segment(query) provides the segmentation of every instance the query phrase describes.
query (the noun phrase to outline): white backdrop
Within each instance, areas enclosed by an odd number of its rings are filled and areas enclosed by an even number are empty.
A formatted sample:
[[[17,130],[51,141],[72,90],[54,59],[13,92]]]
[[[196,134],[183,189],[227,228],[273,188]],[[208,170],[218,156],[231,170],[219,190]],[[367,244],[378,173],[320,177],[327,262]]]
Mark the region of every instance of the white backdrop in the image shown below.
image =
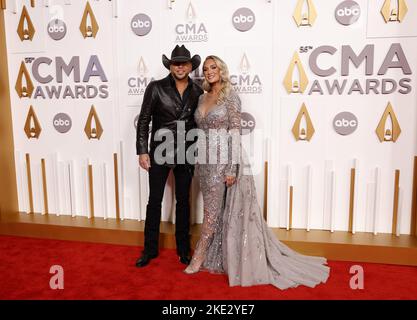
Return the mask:
[[[167,73],[161,62],[162,53],[169,56],[175,44],[185,44],[192,54],[200,54],[202,58],[210,54],[218,55],[227,62],[234,85],[243,102],[243,111],[250,114],[256,122],[255,131],[244,139],[246,148],[252,154],[259,201],[263,207],[264,181],[263,162],[269,162],[268,191],[268,224],[273,227],[288,227],[288,185],[294,186],[293,228],[348,230],[350,171],[356,158],[358,166],[356,181],[354,231],[390,232],[393,208],[395,169],[400,170],[400,189],[399,231],[406,234],[410,232],[413,159],[416,154],[417,101],[415,91],[417,56],[416,22],[417,6],[416,1],[407,1],[408,10],[403,21],[386,23],[380,12],[384,0],[355,0],[360,8],[357,21],[344,26],[337,21],[336,7],[345,2],[323,0],[303,1],[302,12],[308,12],[309,4],[314,6],[318,16],[311,26],[297,26],[293,17],[297,0],[245,0],[213,1],[195,0],[158,1],[96,0],[89,1],[99,27],[96,38],[83,38],[79,28],[87,0],[37,1],[33,9],[28,1],[8,0],[5,14],[17,174],[20,211],[29,211],[24,154],[30,153],[35,212],[44,213],[40,158],[46,159],[49,213],[90,216],[87,166],[93,164],[94,216],[115,218],[116,214],[114,190],[113,153],[119,156],[119,187],[122,218],[144,220],[148,194],[147,173],[137,168],[135,119],[139,113],[146,85],[152,80],[164,77]],[[379,142],[375,130],[389,101],[392,105],[402,131],[396,142]],[[349,46],[358,57],[366,45],[374,45],[373,74],[365,75],[365,59],[357,67],[350,61],[349,75],[341,75],[342,46]],[[296,51],[308,78],[307,89],[302,93],[288,93],[284,86],[285,74]],[[394,79],[397,83],[404,78],[408,79],[408,93],[398,92],[402,87],[389,94],[370,92],[348,91],[355,81],[366,89],[366,79]],[[291,130],[304,102],[316,131],[310,141],[296,141]],[[399,44],[412,73],[404,74],[405,67],[388,68],[385,74],[379,76],[378,71],[390,48],[395,43]],[[24,61],[36,89],[31,98],[20,98],[14,89],[20,65]],[[352,112],[358,119],[357,129],[351,135],[341,136],[333,128],[333,118],[341,111]],[[21,41],[16,31],[24,4],[35,27],[33,41]],[[93,104],[104,131],[100,139],[88,139],[83,128]],[[43,130],[38,139],[28,139],[23,130],[30,104],[34,109]],[[68,65],[73,57],[79,57],[80,81],[63,73],[63,83],[58,83],[57,56]],[[316,61],[321,69],[336,68],[336,73],[325,77],[316,75],[309,65],[313,51],[322,46],[335,47],[335,54],[322,53]],[[175,221],[173,180],[170,176],[165,192],[163,208],[163,220]],[[67,84],[74,93],[77,86],[106,86],[107,97],[102,91],[90,98],[63,93]],[[53,40],[47,32],[47,24],[57,18],[65,22],[67,31],[61,40]],[[193,221],[202,222],[202,200],[197,181],[193,182]],[[54,128],[53,119],[60,112],[71,117],[72,125],[68,132],[60,133]],[[50,75],[54,78],[48,83],[41,83],[34,73],[34,61],[42,56],[53,61],[39,66],[40,77]],[[325,83],[346,80],[344,92],[330,94]],[[37,88],[41,88],[46,95],[53,86],[64,86],[58,98],[40,97]],[[375,170],[380,169],[380,198],[376,197]],[[87,66],[91,56],[97,56],[100,65]],[[313,83],[320,83],[324,92],[311,91]],[[87,68],[93,74],[86,82],[82,81]],[[192,75],[201,80],[202,67]],[[375,204],[379,208],[377,222],[374,215]],[[336,182],[333,189],[331,183],[332,171]],[[399,57],[388,60],[393,66]],[[288,167],[291,171],[291,178],[288,182]],[[139,20],[132,18],[141,13]]]

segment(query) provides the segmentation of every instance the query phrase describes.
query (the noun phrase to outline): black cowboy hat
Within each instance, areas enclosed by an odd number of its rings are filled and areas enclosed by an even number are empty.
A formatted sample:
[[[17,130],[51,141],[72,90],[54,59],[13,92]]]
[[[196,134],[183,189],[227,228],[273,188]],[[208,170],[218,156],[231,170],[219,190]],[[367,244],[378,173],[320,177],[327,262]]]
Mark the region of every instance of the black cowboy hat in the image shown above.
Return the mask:
[[[174,62],[191,62],[192,66],[192,70],[195,70],[200,65],[201,61],[201,57],[198,55],[194,55],[192,58],[188,49],[187,50],[183,44],[180,48],[180,46],[176,45],[171,54],[171,59],[168,59],[163,53],[162,58],[162,62],[164,66],[168,69],[170,69],[170,64]]]

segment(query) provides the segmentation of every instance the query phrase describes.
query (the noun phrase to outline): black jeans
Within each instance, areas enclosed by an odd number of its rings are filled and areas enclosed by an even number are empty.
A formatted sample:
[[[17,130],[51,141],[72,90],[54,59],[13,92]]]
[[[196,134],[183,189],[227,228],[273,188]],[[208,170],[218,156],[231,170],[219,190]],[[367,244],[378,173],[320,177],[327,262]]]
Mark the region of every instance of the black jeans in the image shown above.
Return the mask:
[[[159,232],[161,216],[161,207],[166,181],[170,171],[172,168],[152,162],[149,172],[149,197],[146,214],[145,227],[144,254],[157,255],[159,246]],[[189,234],[190,224],[190,211],[189,192],[193,174],[193,166],[186,164],[182,164],[174,166],[173,170],[175,181],[176,210],[175,233],[176,238],[177,254],[181,256],[190,254],[190,238]]]

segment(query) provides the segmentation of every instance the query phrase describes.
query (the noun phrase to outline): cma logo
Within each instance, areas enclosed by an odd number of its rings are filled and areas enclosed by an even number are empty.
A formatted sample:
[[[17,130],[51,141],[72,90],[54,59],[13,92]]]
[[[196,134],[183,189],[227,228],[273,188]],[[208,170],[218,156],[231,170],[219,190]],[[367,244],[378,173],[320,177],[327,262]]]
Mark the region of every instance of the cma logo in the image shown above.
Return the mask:
[[[154,80],[153,76],[150,78],[146,76],[148,72],[148,69],[143,58],[144,57],[140,57],[138,68],[138,75],[140,76],[130,77],[128,80],[129,91],[128,92],[129,95],[143,95],[145,91],[146,88],[150,82]]]
[[[149,16],[141,13],[136,15],[132,18],[131,25],[132,30],[135,34],[139,36],[143,36],[147,34],[151,31],[152,27],[152,22]]]
[[[254,86],[257,85],[261,86],[262,84],[260,79],[258,75],[253,76],[253,77],[249,75],[231,75],[230,78],[231,84],[235,86],[238,85]]]
[[[308,94],[317,93],[323,95],[325,90],[330,94],[350,94],[354,93],[365,94],[390,94],[396,91],[402,94],[409,94],[412,90],[410,77],[406,77],[399,79],[388,78],[387,73],[392,69],[396,69],[405,76],[412,75],[412,70],[400,43],[392,43],[385,55],[380,55],[373,44],[368,44],[359,52],[355,52],[353,48],[349,45],[341,45],[340,56],[340,76],[345,77],[350,75],[352,66],[359,70],[362,64],[365,76],[378,76],[378,78],[372,78],[368,77],[364,79],[355,78],[351,79],[347,78],[337,79],[315,79],[311,85]],[[284,85],[288,93],[303,93],[307,88],[309,81],[301,60],[297,52],[295,52],[286,73],[284,80]],[[339,50],[333,46],[325,45],[316,48],[312,51],[308,59],[310,70],[317,76],[322,77],[329,77],[338,73],[338,69],[331,65],[324,67],[319,64],[321,55],[335,55]],[[376,64],[376,58],[384,60]]]
[[[360,6],[356,2],[351,0],[347,0],[338,5],[335,11],[335,16],[337,21],[341,24],[346,26],[355,23],[359,18],[361,13]]]
[[[64,75],[70,78],[72,75],[72,80],[77,83],[84,82],[89,82],[92,77],[97,78],[102,82],[109,82],[98,56],[96,55],[91,55],[88,60],[87,64],[83,70],[82,68],[79,56],[73,56],[67,64],[63,57],[57,56],[54,60],[48,57],[40,57],[35,59],[32,64],[32,74],[36,81],[40,83],[45,84],[55,81],[59,83],[63,83]]]
[[[196,25],[198,24],[178,24],[175,29],[177,34],[181,35],[188,34],[194,34],[207,33],[207,31],[205,25],[201,23],[202,24]]]
[[[190,2],[186,11],[186,17],[187,23],[181,24],[177,24],[175,27],[176,38],[176,42],[204,42],[208,41],[208,33],[206,28],[203,23],[194,23],[197,17],[196,12],[193,6]]]
[[[250,73],[251,66],[245,52],[242,57],[240,62],[239,67],[240,74],[232,74],[230,77],[230,81],[236,92],[240,93],[251,94],[258,94],[262,93],[263,86],[260,77],[256,74],[254,75]]]
[[[91,55],[86,66],[81,65],[79,56],[73,56],[68,63],[61,57],[55,57],[54,60],[48,57],[39,57],[32,61],[31,65],[32,75],[29,72],[24,61],[22,61],[18,74],[15,87],[17,93],[20,98],[24,98],[63,99],[69,98],[76,99],[92,99],[98,97],[105,99],[109,96],[108,85],[107,86],[108,79],[97,55]],[[32,77],[40,84],[35,89]],[[67,78],[70,83],[65,85]]]
[[[358,125],[358,120],[356,116],[353,113],[349,112],[341,112],[335,116],[333,123],[334,128],[337,133],[341,135],[347,135],[351,134],[357,129]]]

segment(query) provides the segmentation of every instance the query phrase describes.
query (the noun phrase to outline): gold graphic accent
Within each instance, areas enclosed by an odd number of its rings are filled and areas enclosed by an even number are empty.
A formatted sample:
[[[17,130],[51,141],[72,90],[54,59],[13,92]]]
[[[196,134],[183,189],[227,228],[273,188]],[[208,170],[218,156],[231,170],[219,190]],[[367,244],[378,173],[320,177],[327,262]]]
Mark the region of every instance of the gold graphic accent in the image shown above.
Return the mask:
[[[355,186],[356,168],[351,168],[350,185],[350,191],[349,210],[349,218],[348,231],[351,232],[353,231],[353,224],[354,208],[354,204],[355,192],[354,194]]]
[[[118,170],[118,162],[117,153],[115,153],[113,154],[114,162],[114,170],[115,188],[115,196],[116,214],[116,220],[120,220],[120,210],[119,191]]]
[[[244,53],[241,60],[239,67],[241,73],[244,74],[248,73],[250,68],[250,64],[248,59],[246,53]]]
[[[22,61],[19,71],[15,86],[15,89],[20,98],[30,98],[33,92],[34,88],[33,84],[28,71],[24,62]]]
[[[6,27],[5,19],[10,17],[10,14],[0,10],[0,55],[1,59],[0,66],[0,177],[3,187],[0,193],[0,228],[6,217],[13,213],[19,214],[18,193],[16,175],[20,166],[16,161],[15,146],[13,137],[12,106],[11,101],[13,97],[9,93],[9,88],[8,53],[6,43],[8,29]]]
[[[94,218],[94,199],[93,180],[93,171],[92,166],[90,163],[88,166],[88,171],[89,189],[90,208],[90,218]]]
[[[414,159],[414,164],[413,185],[412,198],[411,215],[411,230],[410,234],[416,236],[417,234],[417,156],[415,156]]]
[[[399,186],[400,174],[400,170],[395,170],[395,174],[394,191],[394,200],[393,209],[392,228],[392,234],[395,235],[396,235],[397,225],[398,218],[399,200]]]
[[[25,156],[26,158],[27,177],[29,198],[30,213],[34,213],[33,194],[33,193],[31,174],[30,156],[27,152]]]
[[[5,8],[6,10],[6,0],[0,0],[0,8],[4,10]]]
[[[393,1],[389,0],[385,0],[383,5],[381,9],[381,13],[386,23],[393,22],[402,22],[408,10],[408,8],[405,0],[395,0]],[[392,2],[394,2],[394,4],[392,7]]]
[[[140,57],[138,68],[139,74],[140,77],[144,77],[147,74],[148,70],[144,61],[143,57]]]
[[[174,0],[168,0],[168,8],[171,9],[173,8],[173,3],[176,1]]]
[[[303,103],[292,129],[292,132],[296,140],[297,141],[302,140],[306,141],[310,141],[315,132],[315,130],[309,114],[305,104]],[[305,124],[305,126],[302,125],[302,120]]]
[[[376,132],[379,138],[380,142],[388,141],[396,142],[401,133],[401,129],[399,123],[395,114],[392,106],[390,102],[389,102],[381,119],[376,130]]]
[[[264,195],[263,212],[264,220],[267,221],[267,210],[268,192],[268,161],[265,161],[264,166]]]
[[[80,30],[84,38],[91,37],[95,38],[98,32],[99,28],[98,24],[90,4],[87,0],[87,2],[81,22],[80,26]]]
[[[35,7],[35,0],[30,0],[31,7]]]
[[[193,23],[195,21],[196,17],[196,12],[191,2],[190,2],[187,9],[186,14],[186,18],[189,23]]]
[[[42,177],[43,192],[44,202],[44,210],[45,214],[47,214],[49,213],[48,204],[47,187],[46,170],[45,159],[41,159]]]
[[[33,106],[30,106],[30,107],[26,120],[24,128],[24,130],[28,138],[29,139],[34,138],[38,139],[42,130],[40,124],[34,111]]]
[[[292,225],[293,211],[293,194],[294,188],[295,187],[291,186],[290,187],[289,193],[290,191],[289,198],[290,196],[289,203],[289,229],[292,229]]]
[[[26,6],[23,6],[22,12],[20,18],[17,30],[17,32],[22,42],[23,41],[28,40],[32,41],[33,37],[35,33],[35,29],[32,22],[28,12],[26,8]]]
[[[97,139],[99,140],[103,132],[103,129],[95,109],[94,105],[92,105],[84,130],[86,134],[89,139]]]
[[[297,52],[295,52],[291,61],[284,79],[284,85],[288,93],[303,93],[308,85],[308,79],[304,69],[300,58]],[[294,69],[296,66],[298,71],[299,79],[293,81]]]
[[[314,23],[317,17],[317,12],[315,8],[314,4],[312,0],[298,0],[293,16],[294,19],[298,27],[303,26],[312,26]],[[307,12],[303,12],[303,6],[306,1],[307,7]]]

